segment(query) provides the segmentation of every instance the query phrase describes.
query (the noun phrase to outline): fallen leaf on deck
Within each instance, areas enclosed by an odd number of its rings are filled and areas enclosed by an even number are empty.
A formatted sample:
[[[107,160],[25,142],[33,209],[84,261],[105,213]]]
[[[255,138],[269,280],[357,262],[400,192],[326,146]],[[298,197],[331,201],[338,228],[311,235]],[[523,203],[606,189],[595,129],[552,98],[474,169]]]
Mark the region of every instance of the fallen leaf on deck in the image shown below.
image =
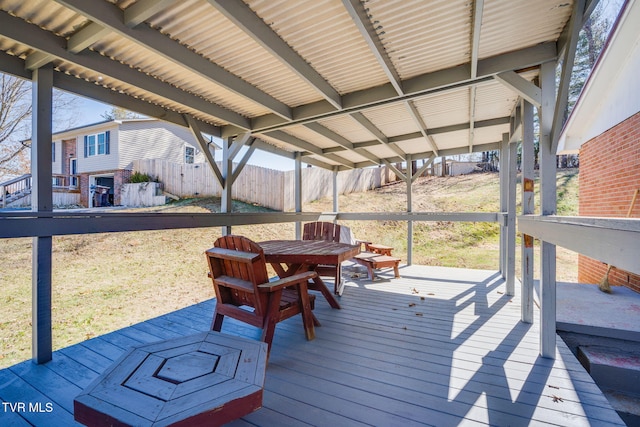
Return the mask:
[[[409,303],[408,306],[411,307],[415,306],[417,304],[413,303]]]
[[[417,294],[420,292],[415,288],[413,288],[412,291],[412,293]]]
[[[554,395],[552,395],[553,402],[563,402],[563,399],[561,397]]]
[[[424,297],[422,296],[419,298],[423,301],[427,298]]]
[[[551,385],[548,385],[548,387],[556,389],[559,389],[559,387]]]
[[[497,291],[498,294],[503,294],[503,292],[501,291]]]
[[[423,316],[423,313],[420,313],[418,312],[414,314],[417,316]]]
[[[429,293],[426,295],[432,296],[436,294],[433,293]]]

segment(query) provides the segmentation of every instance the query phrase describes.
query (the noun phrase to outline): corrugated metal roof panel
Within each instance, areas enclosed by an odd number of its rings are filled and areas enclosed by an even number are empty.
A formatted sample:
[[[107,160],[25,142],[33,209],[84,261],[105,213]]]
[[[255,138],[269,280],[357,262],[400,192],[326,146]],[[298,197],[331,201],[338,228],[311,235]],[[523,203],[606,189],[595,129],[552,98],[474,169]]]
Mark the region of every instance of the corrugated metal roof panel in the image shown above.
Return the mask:
[[[525,1],[499,0],[485,0],[484,5],[479,50],[479,57],[484,58],[538,44],[547,41],[557,40],[571,14],[573,0],[547,0]]]
[[[431,151],[431,148],[427,142],[424,138],[414,138],[416,139],[411,139],[403,141],[397,143],[397,146],[402,149],[406,153],[411,154]]]
[[[379,144],[377,145],[373,145],[366,147],[366,150],[375,156],[379,158],[390,158],[399,155],[386,144]]]
[[[414,121],[409,115],[406,106],[401,102],[373,108],[363,111],[363,114],[380,130],[388,137],[406,134],[409,133],[419,131],[418,127]]]
[[[442,92],[412,101],[421,115],[428,128],[432,128],[464,123],[469,121],[469,93],[470,89],[466,87],[454,90]]]
[[[443,150],[461,147],[468,146],[469,134],[469,130],[463,130],[434,135],[432,135],[437,145],[439,150]]]
[[[50,0],[2,0],[0,3],[0,8],[27,21],[46,29],[58,35],[66,37],[83,27],[88,21],[84,17],[69,9],[57,3]]]
[[[349,115],[343,115],[319,121],[319,123],[354,143],[366,141],[370,141],[375,139],[372,134],[368,131],[354,119]]]
[[[475,120],[478,121],[499,117],[505,117],[510,116],[520,96],[510,89],[497,81],[495,82],[478,87],[476,91],[475,116]]]
[[[270,113],[268,109],[247,98],[239,96],[225,88],[202,76],[184,67],[179,63],[166,59],[143,47],[138,46],[134,43],[115,34],[111,34],[94,44],[92,48],[107,56],[124,63],[129,64],[134,68],[145,71],[145,73],[162,80],[174,86],[199,96],[224,107],[235,111],[245,116],[254,116]]]
[[[289,106],[295,106],[320,100],[323,98],[301,78],[240,29],[204,0],[193,0],[181,2],[175,2],[173,6],[163,11],[150,20],[150,24],[176,40],[190,47],[200,54],[233,74],[238,76]]]
[[[501,142],[502,140],[501,134],[508,133],[510,129],[510,125],[506,124],[504,125],[494,126],[490,127],[478,128],[474,129],[474,139],[473,144],[476,145],[492,143]]]
[[[283,0],[256,0],[248,2],[250,7],[279,34],[281,38],[291,46],[322,76],[341,94],[347,93],[387,83],[387,78],[355,25],[340,0],[293,1]]]
[[[308,128],[303,125],[295,125],[297,126],[292,126],[285,129],[285,132],[298,138],[307,141],[320,148],[329,148],[338,146],[337,143],[319,134]]]
[[[379,34],[387,52],[402,80],[440,69],[452,67],[469,61],[471,22],[471,3],[467,0],[369,0],[365,5],[373,23]]]

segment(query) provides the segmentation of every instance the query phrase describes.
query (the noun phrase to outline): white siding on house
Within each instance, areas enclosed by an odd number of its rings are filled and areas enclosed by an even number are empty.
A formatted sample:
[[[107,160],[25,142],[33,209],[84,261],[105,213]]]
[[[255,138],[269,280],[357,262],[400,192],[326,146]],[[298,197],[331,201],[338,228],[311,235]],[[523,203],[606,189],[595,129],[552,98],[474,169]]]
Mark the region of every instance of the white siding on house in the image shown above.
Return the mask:
[[[118,132],[117,125],[110,123],[111,126],[95,129],[81,131],[81,134],[76,137],[78,166],[78,173],[89,173],[98,171],[102,171],[118,169]],[[84,136],[105,132],[110,130],[110,154],[90,156],[84,157]]]
[[[189,129],[161,121],[132,121],[125,122],[120,126],[119,151],[120,156],[117,169],[132,169],[134,160],[143,159],[161,159],[177,163],[185,163],[185,143],[195,147],[195,140]]]
[[[55,153],[54,161],[52,163],[52,174],[62,174],[62,159],[63,155],[62,150],[62,145],[61,141],[55,141],[53,144],[55,148],[52,147]]]

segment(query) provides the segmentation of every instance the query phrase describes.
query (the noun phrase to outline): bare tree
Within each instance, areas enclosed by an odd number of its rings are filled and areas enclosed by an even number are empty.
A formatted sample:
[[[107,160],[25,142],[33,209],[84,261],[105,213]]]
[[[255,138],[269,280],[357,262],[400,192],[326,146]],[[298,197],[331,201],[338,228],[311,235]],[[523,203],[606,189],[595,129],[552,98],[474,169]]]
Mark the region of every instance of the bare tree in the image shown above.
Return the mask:
[[[105,112],[100,116],[107,120],[112,120],[133,119],[142,117],[136,113],[132,112],[121,107],[113,106],[110,111]]]
[[[30,144],[27,140],[31,137],[31,119],[32,113],[31,82],[5,74],[0,73],[0,181],[12,176],[28,173],[30,169]],[[53,95],[53,120],[52,127],[54,131],[66,129],[73,126],[78,118],[75,112],[75,97],[60,91],[54,90]]]

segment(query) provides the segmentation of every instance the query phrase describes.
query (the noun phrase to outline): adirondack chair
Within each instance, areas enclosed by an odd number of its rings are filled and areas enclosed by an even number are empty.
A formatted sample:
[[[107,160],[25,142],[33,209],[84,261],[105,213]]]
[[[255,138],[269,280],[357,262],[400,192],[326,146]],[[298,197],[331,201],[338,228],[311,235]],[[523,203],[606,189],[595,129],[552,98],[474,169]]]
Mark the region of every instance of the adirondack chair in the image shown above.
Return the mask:
[[[311,340],[315,337],[314,324],[319,327],[319,323],[311,311],[314,307],[315,295],[308,294],[307,282],[316,277],[317,273],[313,271],[296,274],[289,277],[270,282],[267,273],[265,258],[262,248],[256,243],[245,237],[229,235],[216,240],[213,248],[206,251],[207,257],[216,297],[216,304],[211,329],[220,332],[225,315],[262,329],[261,340],[267,343],[270,351],[277,323],[301,313],[307,339]],[[247,311],[246,306],[254,308]]]
[[[328,222],[312,222],[304,224],[302,240],[321,240],[335,242],[350,243],[350,232],[349,228]],[[317,274],[324,277],[332,277],[334,281],[334,293],[341,296],[343,288],[342,273],[342,268],[341,264],[334,265],[328,264],[326,265],[319,265],[316,269]]]

